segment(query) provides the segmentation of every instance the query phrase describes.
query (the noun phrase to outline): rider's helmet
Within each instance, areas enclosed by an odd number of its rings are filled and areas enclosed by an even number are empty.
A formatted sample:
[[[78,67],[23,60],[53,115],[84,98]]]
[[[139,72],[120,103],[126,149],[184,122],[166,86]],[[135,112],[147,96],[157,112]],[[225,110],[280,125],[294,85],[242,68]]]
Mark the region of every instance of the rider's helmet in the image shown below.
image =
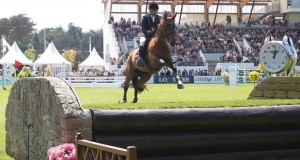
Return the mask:
[[[157,3],[153,2],[151,4],[150,2],[149,9],[154,10],[158,10],[159,8]]]

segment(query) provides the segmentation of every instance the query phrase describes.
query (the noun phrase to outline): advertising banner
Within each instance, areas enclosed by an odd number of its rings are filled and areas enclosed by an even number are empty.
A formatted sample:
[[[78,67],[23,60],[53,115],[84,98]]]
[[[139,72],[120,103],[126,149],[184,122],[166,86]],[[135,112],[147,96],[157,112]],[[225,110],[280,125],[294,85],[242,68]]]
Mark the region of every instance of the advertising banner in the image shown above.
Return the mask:
[[[194,76],[194,83],[208,84],[213,83],[211,84],[218,83],[224,83],[222,77],[220,76]]]
[[[154,76],[154,83],[176,83],[176,79],[175,77],[159,76]],[[184,76],[180,77],[183,84],[184,83],[194,83],[194,76]]]

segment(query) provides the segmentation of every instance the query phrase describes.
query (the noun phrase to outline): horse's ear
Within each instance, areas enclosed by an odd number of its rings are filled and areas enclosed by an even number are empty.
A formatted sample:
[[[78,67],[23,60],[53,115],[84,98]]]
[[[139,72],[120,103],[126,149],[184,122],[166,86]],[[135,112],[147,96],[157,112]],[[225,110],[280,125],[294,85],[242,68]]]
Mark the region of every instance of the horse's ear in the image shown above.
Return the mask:
[[[172,17],[173,22],[176,17],[177,13],[178,12],[175,12],[175,13]]]
[[[164,20],[167,20],[167,16],[168,18],[167,13],[168,12],[164,12],[164,16],[163,14],[164,18]]]

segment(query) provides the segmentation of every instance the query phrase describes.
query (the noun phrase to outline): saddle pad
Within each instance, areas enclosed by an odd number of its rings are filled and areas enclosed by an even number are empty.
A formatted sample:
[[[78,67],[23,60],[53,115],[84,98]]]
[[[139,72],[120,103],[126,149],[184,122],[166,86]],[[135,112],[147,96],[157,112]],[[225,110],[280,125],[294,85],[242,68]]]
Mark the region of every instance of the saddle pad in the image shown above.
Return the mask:
[[[136,49],[134,53],[135,57],[135,58],[139,57],[139,49]]]

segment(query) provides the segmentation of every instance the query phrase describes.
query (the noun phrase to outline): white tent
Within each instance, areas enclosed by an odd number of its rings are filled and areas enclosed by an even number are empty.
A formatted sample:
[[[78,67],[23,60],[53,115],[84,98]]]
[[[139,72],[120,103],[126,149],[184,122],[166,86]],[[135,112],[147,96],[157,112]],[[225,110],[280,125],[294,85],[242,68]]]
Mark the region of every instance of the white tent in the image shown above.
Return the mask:
[[[1,64],[15,64],[15,60],[16,61],[23,63],[21,64],[32,65],[32,61],[29,60],[23,53],[19,48],[16,42],[14,42],[12,46],[11,46],[9,50],[4,56],[4,57],[1,58],[0,63]]]
[[[79,68],[82,69],[84,69],[86,67],[91,67],[95,68],[99,67],[103,67],[107,68],[106,65],[105,61],[100,57],[95,48],[96,47],[94,47],[88,58],[84,60],[80,65],[79,63]]]
[[[48,65],[52,67],[54,74],[54,76],[66,76],[66,72],[67,70],[71,70],[71,62],[67,61],[57,50],[52,41],[48,46],[44,53],[34,62],[34,66],[35,70],[37,70],[42,71],[45,66],[49,66]],[[38,68],[41,66],[43,68]]]
[[[44,53],[37,59],[34,63],[35,66],[40,65],[53,65],[51,64],[58,65],[69,65],[72,63],[68,61],[57,51],[57,50],[52,41],[48,46]]]

